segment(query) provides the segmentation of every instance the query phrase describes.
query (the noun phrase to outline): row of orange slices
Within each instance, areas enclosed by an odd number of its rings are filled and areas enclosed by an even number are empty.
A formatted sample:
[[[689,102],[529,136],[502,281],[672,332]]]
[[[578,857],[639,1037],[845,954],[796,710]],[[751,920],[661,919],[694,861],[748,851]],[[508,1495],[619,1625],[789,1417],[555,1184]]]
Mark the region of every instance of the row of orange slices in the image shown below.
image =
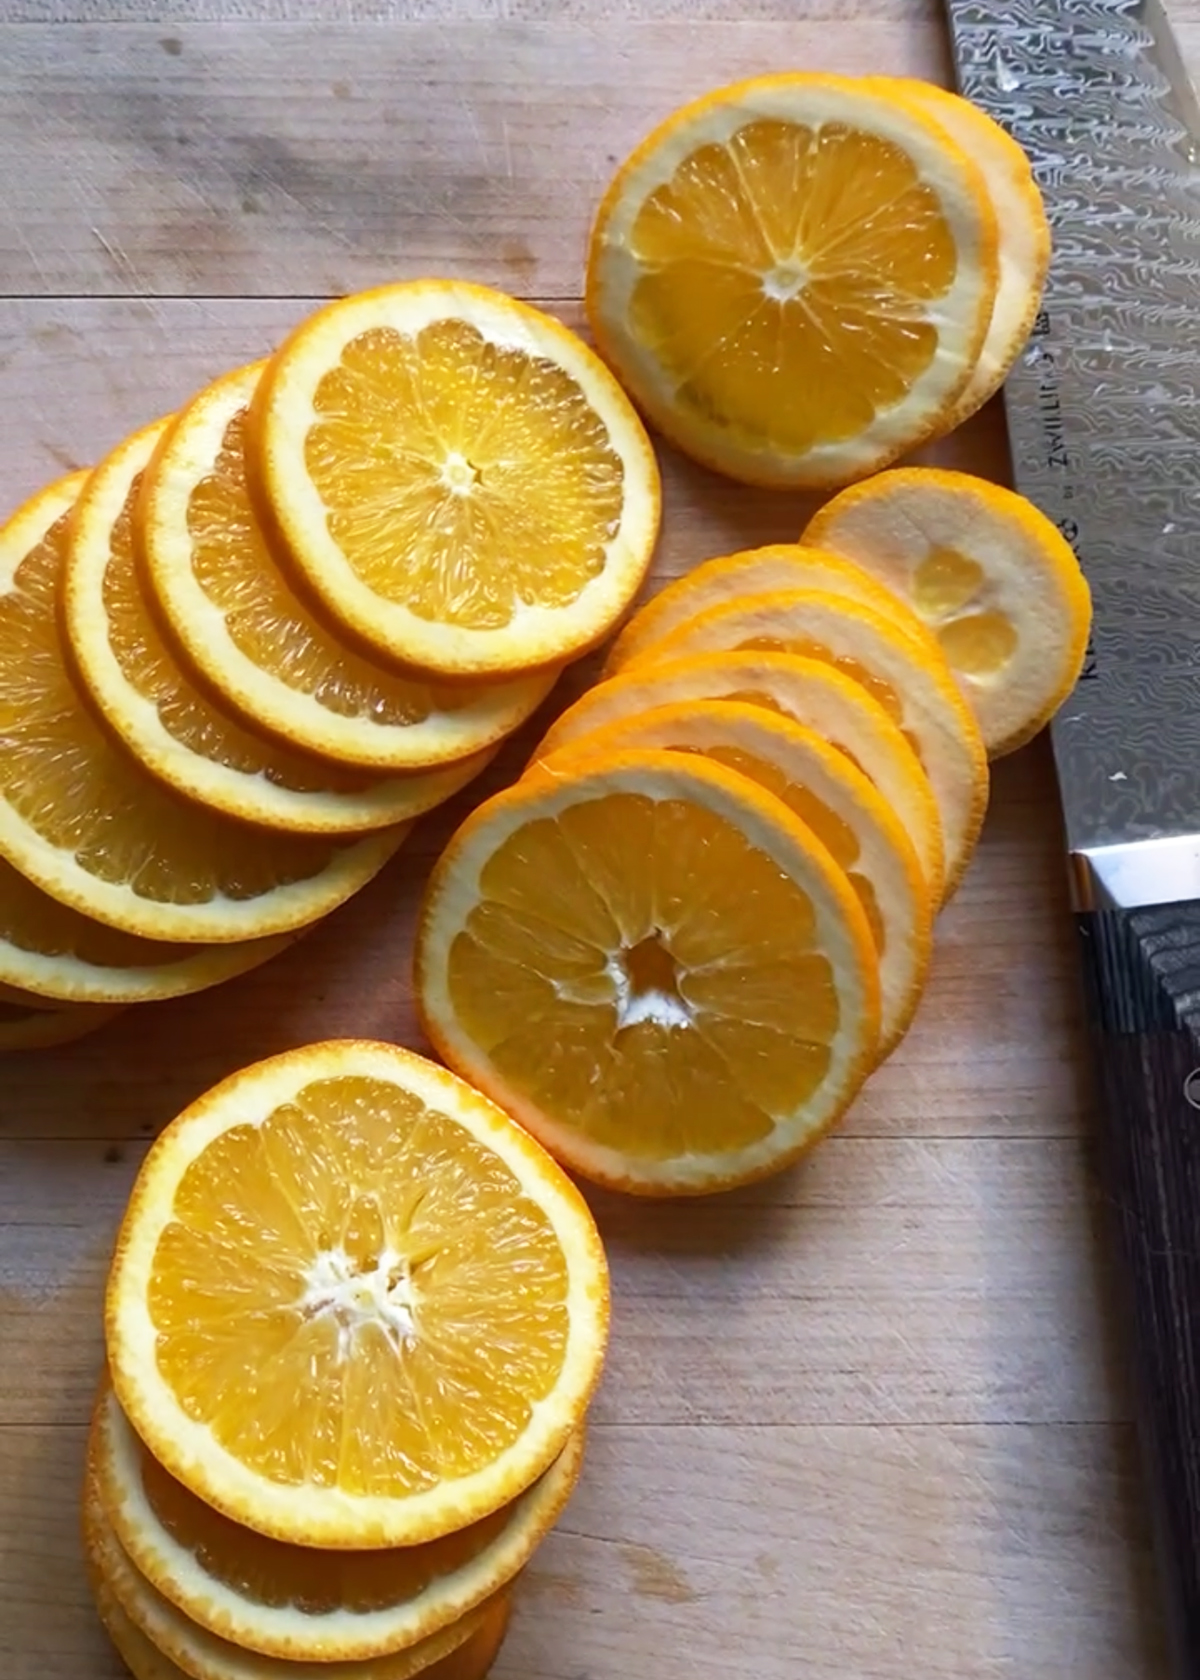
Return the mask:
[[[929,969],[933,919],[961,881],[985,819],[989,757],[1028,737],[1075,684],[1091,623],[1088,591],[1073,553],[1052,525],[1019,496],[961,474],[910,468],[882,474],[826,504],[798,545],[778,545],[703,563],[637,612],[613,646],[603,680],[556,720],[519,783],[476,808],[436,864],[423,906],[416,955],[417,992],[428,1034],[444,1060],[518,1118],[561,1161],[594,1181],[643,1194],[693,1194],[725,1189],[784,1167],[832,1126],[911,1025]]]
[[[0,535],[0,1050],[60,1041],[102,1024],[118,1006],[195,991],[260,963],[367,883],[401,845],[413,820],[468,784],[550,691],[561,667],[608,633],[638,590],[651,557],[660,515],[657,467],[643,428],[617,384],[582,342],[537,311],[480,288],[428,282],[342,300],[306,321],[272,358],[216,380],[178,413],[127,438],[94,469],[51,485],[15,514]],[[351,588],[342,618],[304,570],[330,532],[370,575],[381,531],[391,570],[401,549],[407,600],[373,598],[364,623]],[[408,434],[394,422],[397,380],[413,400]],[[318,552],[317,576],[335,575]]]
[[[88,1568],[101,1617],[138,1680],[409,1680],[481,1680],[502,1639],[513,1584],[570,1499],[583,1463],[586,1414],[607,1345],[608,1283],[603,1247],[588,1209],[560,1168],[506,1116],[444,1069],[391,1045],[341,1042],[294,1052],[227,1080],[167,1127],[142,1166],[115,1250],[106,1315],[107,1370],[93,1416],[83,1503]]]

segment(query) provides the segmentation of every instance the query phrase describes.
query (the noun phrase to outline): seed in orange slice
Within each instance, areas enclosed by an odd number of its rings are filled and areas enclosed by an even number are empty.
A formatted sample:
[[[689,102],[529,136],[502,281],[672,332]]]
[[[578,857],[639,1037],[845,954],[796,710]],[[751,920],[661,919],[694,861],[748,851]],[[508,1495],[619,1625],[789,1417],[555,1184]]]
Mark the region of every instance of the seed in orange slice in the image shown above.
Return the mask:
[[[636,717],[651,707],[682,702],[725,700],[759,705],[808,727],[842,751],[871,780],[905,828],[917,853],[933,903],[941,903],[944,879],[944,852],[940,818],[930,782],[909,742],[881,705],[857,683],[827,663],[794,655],[757,652],[707,655],[631,668],[589,690],[557,719],[534,754],[535,763],[591,732]]]
[[[135,557],[134,512],[146,466],[170,423],[161,421],[126,440],[91,474],[73,516],[63,587],[64,624],[78,671],[97,709],[130,752],[159,779],[178,792],[224,814],[272,829],[304,833],[349,834],[374,830],[419,816],[455,793],[484,768],[494,749],[437,771],[379,778],[296,753],[244,728],[231,713],[211,702],[185,673],[169,647],[147,603]]]
[[[608,1323],[607,1271],[599,1236],[582,1198],[545,1152],[490,1102],[442,1068],[398,1047],[348,1041],[295,1050],[230,1078],[191,1107],[160,1136],[144,1162],[119,1236],[107,1297],[108,1352],[114,1390],[133,1427],[172,1476],[227,1516],[274,1539],[349,1550],[413,1544],[451,1533],[517,1497],[551,1465],[578,1427],[600,1371]]]
[[[931,629],[975,714],[990,754],[995,757],[1019,748],[1040,731],[1072,691],[1084,663],[1091,624],[1091,594],[1073,550],[1052,522],[1023,496],[966,473],[930,468],[894,470],[831,500],[812,520],[805,538],[849,556],[902,596]]]
[[[901,822],[865,774],[814,731],[761,706],[733,701],[686,701],[656,707],[575,740],[540,762],[549,775],[577,759],[608,756],[634,748],[700,754],[746,776],[775,796],[809,828],[845,872],[867,915],[879,963],[881,1007],[879,1058],[889,1055],[908,1029],[920,998],[929,965],[934,905],[917,854]]]
[[[849,1105],[873,1065],[879,1034],[878,966],[867,918],[845,876],[822,844],[781,802],[745,777],[697,754],[632,750],[536,769],[469,816],[436,865],[421,909],[415,963],[418,1003],[427,1033],[445,1060],[487,1091],[572,1169],[602,1184],[644,1195],[701,1195],[780,1170],[817,1141]]]
[[[960,96],[928,82],[910,79],[872,78],[875,83],[885,83],[924,109],[981,168],[996,214],[999,237],[999,270],[998,283],[989,328],[970,379],[941,428],[948,432],[963,422],[999,389],[1017,355],[1025,345],[1034,322],[1048,270],[1051,253],[1051,235],[1042,198],[1026,153],[1016,140],[984,111]]]
[[[164,999],[202,991],[261,965],[292,943],[292,935],[213,946],[148,941],[102,925],[49,897],[0,858],[0,985],[34,994],[47,1003],[124,1004]]]
[[[552,1466],[517,1500],[455,1534],[421,1545],[366,1552],[332,1552],[274,1542],[231,1521],[186,1490],[143,1446],[109,1388],[101,1396],[93,1422],[89,1463],[105,1512],[131,1561],[161,1594],[198,1624],[244,1648],[291,1660],[330,1662],[366,1661],[418,1643],[460,1619],[513,1580],[567,1504],[583,1462],[583,1435],[578,1431]]]
[[[963,876],[982,826],[988,799],[987,755],[975,720],[939,650],[898,631],[890,619],[859,603],[814,590],[771,593],[737,599],[699,614],[647,649],[629,668],[642,670],[655,663],[709,652],[746,651],[790,652],[830,662],[866,689],[901,727],[921,762],[938,803],[946,854],[945,898],[952,894]]]
[[[597,344],[646,414],[683,450],[729,476],[771,485],[834,486],[873,472],[941,429],[971,376],[990,322],[998,281],[998,229],[983,172],[921,105],[890,87],[821,74],[769,75],[717,90],[674,113],[622,164],[600,207],[589,247],[586,306]]]
[[[306,752],[378,773],[427,770],[459,761],[498,743],[532,714],[554,684],[554,671],[500,683],[439,685],[362,658],[302,597],[268,542],[247,485],[244,445],[248,410],[266,364],[258,363],[231,373],[204,390],[175,418],[147,467],[135,519],[147,582],[178,650],[208,687],[252,727]]]
[[[502,1642],[508,1619],[507,1595],[502,1594],[421,1643],[369,1662],[313,1663],[283,1660],[248,1651],[209,1632],[187,1618],[142,1576],[122,1548],[105,1513],[94,1478],[85,1481],[83,1505],[83,1540],[89,1582],[101,1621],[137,1680],[175,1680],[180,1673],[190,1680],[412,1680],[418,1673],[426,1680],[483,1680]]]
[[[77,684],[59,622],[58,601],[74,507],[87,479],[79,473],[40,492],[0,529],[0,726],[6,745],[0,760],[0,853],[48,895],[94,919],[144,938],[168,941],[239,942],[304,927],[336,907],[374,876],[405,839],[403,826],[350,844],[257,831],[198,807],[159,785],[94,719]]]
[[[390,285],[332,302],[296,329],[269,364],[253,406],[248,455],[293,560],[334,618],[391,659],[450,678],[494,676],[562,664],[601,642],[623,615],[643,582],[657,537],[661,494],[655,455],[629,399],[594,352],[556,320],[497,291],[459,282],[428,280]]]
[[[775,544],[708,560],[668,584],[635,614],[615,641],[605,664],[604,675],[611,677],[697,613],[745,596],[790,589],[817,589],[869,605],[918,638],[928,637],[925,626],[905,602],[861,567],[821,548],[792,544]]]
[[[96,1005],[64,1005],[49,1011],[36,1001],[26,1004],[0,998],[0,1054],[62,1046],[76,1041],[98,1030],[122,1012],[121,1008]]]

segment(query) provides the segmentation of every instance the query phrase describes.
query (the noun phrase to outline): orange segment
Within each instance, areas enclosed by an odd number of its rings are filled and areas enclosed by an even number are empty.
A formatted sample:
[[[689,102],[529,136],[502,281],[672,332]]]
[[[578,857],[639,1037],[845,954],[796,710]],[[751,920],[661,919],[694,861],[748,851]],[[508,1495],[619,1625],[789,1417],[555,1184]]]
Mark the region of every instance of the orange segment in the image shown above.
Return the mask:
[[[575,1435],[549,1470],[515,1502],[439,1541],[379,1551],[330,1552],[274,1541],[232,1522],[192,1494],[157,1463],[133,1431],[108,1388],[98,1403],[89,1448],[89,1468],[118,1541],[151,1584],[195,1623],[246,1648],[290,1661],[364,1661],[406,1648],[452,1624],[510,1582],[559,1515],[577,1480],[583,1457],[582,1435]]]
[[[977,718],[990,754],[997,757],[1027,743],[1048,721],[1073,689],[1083,665],[1091,626],[1091,595],[1075,554],[1052,522],[1019,494],[969,474],[929,468],[894,470],[831,500],[812,520],[805,537],[851,557],[909,603],[932,632]]]
[[[975,721],[938,649],[897,629],[888,618],[848,599],[814,590],[772,593],[734,600],[691,618],[633,662],[633,670],[702,653],[747,650],[791,653],[829,663],[860,685],[901,728],[925,770],[938,803],[946,849],[947,895],[953,892],[967,866],[983,822],[989,792],[986,753]]]
[[[603,672],[610,677],[696,614],[744,596],[794,589],[815,589],[861,602],[893,620],[897,627],[922,640],[929,636],[922,621],[905,602],[863,568],[821,548],[796,544],[776,544],[708,560],[666,585],[629,621],[612,647]]]
[[[940,819],[930,782],[900,729],[862,687],[827,664],[787,654],[712,654],[644,666],[640,663],[589,690],[556,720],[534,755],[537,762],[595,730],[634,718],[649,708],[672,703],[723,700],[759,705],[808,727],[837,748],[869,778],[902,823],[917,854],[933,903],[941,903],[944,880],[944,850]]]
[[[145,468],[170,423],[162,420],[125,441],[91,474],[74,514],[63,583],[64,622],[79,674],[105,721],[134,756],[159,779],[178,792],[224,814],[276,830],[332,834],[363,833],[418,816],[458,790],[485,766],[491,754],[482,754],[436,773],[379,779],[298,754],[249,731],[211,701],[190,681],[169,647],[148,605],[135,557],[134,513]]]
[[[404,840],[403,828],[348,845],[281,835],[267,835],[198,808],[161,787],[96,724],[77,687],[56,612],[73,511],[87,476],[80,474],[49,487],[20,509],[0,532],[0,726],[7,744],[0,762],[0,852],[46,893],[90,917],[144,938],[172,941],[238,942],[305,926],[330,911],[373,877]]]
[[[881,997],[880,1057],[889,1054],[907,1030],[918,1003],[929,964],[934,904],[913,845],[903,825],[864,773],[842,752],[809,729],[757,705],[727,701],[693,701],[655,706],[635,716],[578,738],[540,761],[550,775],[577,760],[646,748],[700,754],[752,780],[777,798],[812,831],[845,873],[869,923],[879,961]]]
[[[601,1366],[607,1315],[606,1273],[598,1236],[583,1202],[551,1161],[494,1107],[443,1070],[395,1047],[347,1042],[295,1051],[225,1081],[168,1128],[146,1160],[120,1234],[108,1294],[108,1347],[114,1390],[137,1432],[172,1475],[217,1508],[260,1533],[299,1544],[362,1548],[434,1540],[514,1499],[549,1466],[577,1427]]]
[[[878,969],[866,916],[833,858],[788,809],[749,780],[702,756],[631,750],[535,770],[468,818],[436,867],[423,904],[416,954],[417,995],[427,1031],[444,1058],[489,1091],[560,1158],[591,1179],[644,1194],[693,1194],[716,1190],[776,1170],[814,1142],[846,1108],[871,1066],[879,1035]]]
[[[600,642],[624,612],[645,576],[657,535],[660,495],[656,462],[640,422],[620,387],[592,351],[551,317],[487,288],[443,280],[392,285],[332,303],[297,328],[268,366],[253,406],[248,457],[292,559],[334,618],[366,644],[410,666],[452,678],[502,675],[562,663]]]
[[[369,661],[353,650],[303,600],[277,559],[250,498],[243,447],[249,406],[266,364],[258,363],[227,375],[202,392],[174,421],[149,464],[136,518],[148,586],[182,654],[224,703],[255,727],[310,753],[377,772],[425,769],[455,762],[495,744],[529,716],[553,686],[554,672],[502,684],[438,686]]]
[[[621,167],[605,196],[590,241],[587,293],[589,317],[599,346],[643,407],[673,441],[713,467],[749,481],[773,484],[838,484],[876,469],[937,430],[969,379],[991,317],[998,277],[996,216],[978,166],[917,103],[886,84],[794,72],[767,76],[718,90],[673,114]]]

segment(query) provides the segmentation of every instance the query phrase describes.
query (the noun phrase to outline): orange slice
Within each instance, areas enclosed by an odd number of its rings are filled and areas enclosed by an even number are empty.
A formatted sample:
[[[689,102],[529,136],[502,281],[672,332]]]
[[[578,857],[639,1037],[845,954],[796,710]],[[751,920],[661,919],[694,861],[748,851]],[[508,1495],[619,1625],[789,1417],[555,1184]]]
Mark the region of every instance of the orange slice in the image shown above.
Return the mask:
[[[92,1005],[68,1005],[49,1011],[35,1003],[29,1006],[0,999],[0,1054],[60,1046],[73,1042],[98,1030],[122,1012],[121,1008]]]
[[[943,428],[973,373],[991,319],[998,280],[998,228],[984,173],[920,104],[892,88],[825,74],[770,75],[718,90],[676,112],[622,164],[600,207],[589,249],[586,305],[597,344],[645,412],[681,449],[729,476],[771,485],[837,486],[872,472]]]
[[[149,609],[135,560],[133,514],[145,469],[169,422],[161,421],[126,440],[92,473],[77,504],[68,548],[63,589],[64,624],[80,676],[102,716],[133,755],[167,785],[210,808],[274,830],[345,835],[373,830],[421,815],[463,787],[489,763],[495,748],[438,771],[379,779],[298,754],[250,732],[202,695],[175,659]]]
[[[453,678],[501,675],[564,663],[604,640],[641,587],[656,540],[661,505],[657,461],[627,397],[596,355],[552,317],[485,287],[432,279],[389,286],[330,303],[295,330],[268,366],[253,408],[250,457],[290,555],[332,615],[368,645],[408,665]]]
[[[147,941],[107,927],[48,897],[0,858],[0,984],[54,1003],[124,1004],[170,998],[201,991],[259,966],[291,944],[291,935],[209,947]]]
[[[537,762],[593,731],[637,716],[650,707],[679,702],[726,700],[760,705],[808,727],[838,748],[869,777],[904,826],[918,856],[934,904],[941,902],[944,882],[944,852],[940,818],[930,783],[911,745],[880,704],[856,682],[824,662],[792,655],[753,653],[707,655],[631,669],[590,689],[556,720],[534,755]]]
[[[634,662],[632,670],[701,653],[757,650],[794,653],[830,662],[863,686],[901,727],[925,769],[938,804],[946,853],[945,897],[953,893],[967,867],[983,823],[988,797],[987,755],[975,720],[940,654],[897,629],[891,620],[858,603],[815,590],[771,593],[734,600],[687,621]]]
[[[369,1680],[410,1680],[419,1673],[427,1680],[483,1680],[497,1653],[507,1627],[508,1607],[505,1596],[469,1612],[460,1622],[407,1649],[373,1660],[368,1667],[356,1662],[317,1664],[282,1660],[247,1651],[203,1629],[183,1615],[142,1576],[120,1546],[105,1513],[93,1478],[85,1484],[83,1507],[84,1550],[90,1583],[100,1618],[137,1680],[173,1680],[180,1673],[192,1680]]]
[[[136,516],[148,584],[179,650],[208,686],[254,728],[276,736],[296,749],[376,772],[424,770],[461,760],[501,741],[537,708],[556,680],[553,672],[490,685],[433,686],[423,679],[386,670],[356,653],[316,615],[276,560],[250,499],[243,448],[249,406],[265,364],[259,363],[227,375],[202,392],[173,422],[148,466]]]
[[[862,567],[820,548],[793,544],[776,544],[705,561],[685,575],[672,581],[635,614],[615,641],[604,666],[604,676],[612,676],[699,612],[746,596],[783,590],[816,589],[862,603],[893,619],[898,627],[921,639],[928,635],[922,622],[900,598]]]
[[[998,390],[1029,335],[1039,304],[1051,257],[1051,236],[1042,198],[1025,151],[997,122],[968,100],[935,85],[919,80],[872,78],[877,85],[887,85],[922,107],[982,169],[996,214],[999,237],[999,280],[989,328],[971,377],[942,428],[946,432],[961,424]]]
[[[583,1461],[583,1436],[577,1433],[548,1471],[511,1505],[441,1541],[383,1551],[334,1553],[273,1542],[236,1524],[196,1498],[162,1468],[139,1441],[110,1390],[102,1395],[93,1423],[89,1462],[107,1518],[131,1561],[161,1594],[202,1627],[247,1649],[290,1660],[340,1662],[377,1658],[431,1637],[483,1603],[517,1575],[569,1500]]]
[[[418,1003],[427,1032],[443,1058],[486,1090],[564,1162],[596,1182],[645,1195],[700,1195],[777,1171],[810,1147],[843,1113],[874,1064],[879,1028],[878,968],[867,917],[841,870],[813,834],[778,799],[727,767],[692,754],[634,750],[536,769],[468,817],[435,867],[420,914],[415,963]]]
[[[0,530],[0,725],[6,744],[0,760],[0,852],[48,895],[94,919],[145,938],[169,941],[240,942],[305,926],[333,909],[372,878],[405,839],[402,827],[347,845],[300,837],[264,834],[198,808],[161,787],[97,725],[79,693],[59,625],[57,605],[73,508],[87,477],[79,473],[39,493]]]
[[[549,1467],[578,1428],[602,1364],[608,1317],[607,1273],[599,1236],[582,1198],[542,1149],[488,1101],[445,1070],[395,1046],[342,1041],[295,1050],[230,1078],[191,1107],[159,1137],[143,1165],[117,1243],[107,1302],[108,1351],[114,1391],[137,1432],[171,1475],[227,1516],[277,1540],[353,1549],[412,1544],[449,1534],[515,1498]]]
[[[690,701],[653,707],[643,713],[574,740],[540,762],[550,775],[580,758],[609,756],[631,749],[657,749],[700,754],[746,776],[782,801],[817,837],[846,874],[861,903],[870,926],[879,962],[881,1013],[879,1058],[891,1053],[911,1024],[929,967],[934,905],[916,852],[903,825],[864,773],[812,730],[751,703],[724,701]]]
[[[1019,494],[970,475],[938,468],[894,470],[832,500],[813,518],[805,537],[850,556],[903,597],[930,627],[975,714],[992,757],[1015,750],[1038,733],[1072,691],[1084,663],[1091,624],[1090,591],[1073,550],[1050,520]]]

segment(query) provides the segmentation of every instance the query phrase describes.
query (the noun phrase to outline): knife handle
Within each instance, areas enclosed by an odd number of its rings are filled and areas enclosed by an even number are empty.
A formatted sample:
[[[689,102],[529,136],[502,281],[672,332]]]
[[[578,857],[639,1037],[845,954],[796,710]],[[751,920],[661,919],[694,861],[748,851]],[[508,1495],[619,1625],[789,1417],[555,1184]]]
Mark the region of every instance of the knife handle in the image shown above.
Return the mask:
[[[1138,910],[1101,910],[1079,917],[1090,1023],[1097,1052],[1101,1178],[1114,1221],[1131,1334],[1136,1400],[1176,1680],[1200,1680],[1200,901]]]

